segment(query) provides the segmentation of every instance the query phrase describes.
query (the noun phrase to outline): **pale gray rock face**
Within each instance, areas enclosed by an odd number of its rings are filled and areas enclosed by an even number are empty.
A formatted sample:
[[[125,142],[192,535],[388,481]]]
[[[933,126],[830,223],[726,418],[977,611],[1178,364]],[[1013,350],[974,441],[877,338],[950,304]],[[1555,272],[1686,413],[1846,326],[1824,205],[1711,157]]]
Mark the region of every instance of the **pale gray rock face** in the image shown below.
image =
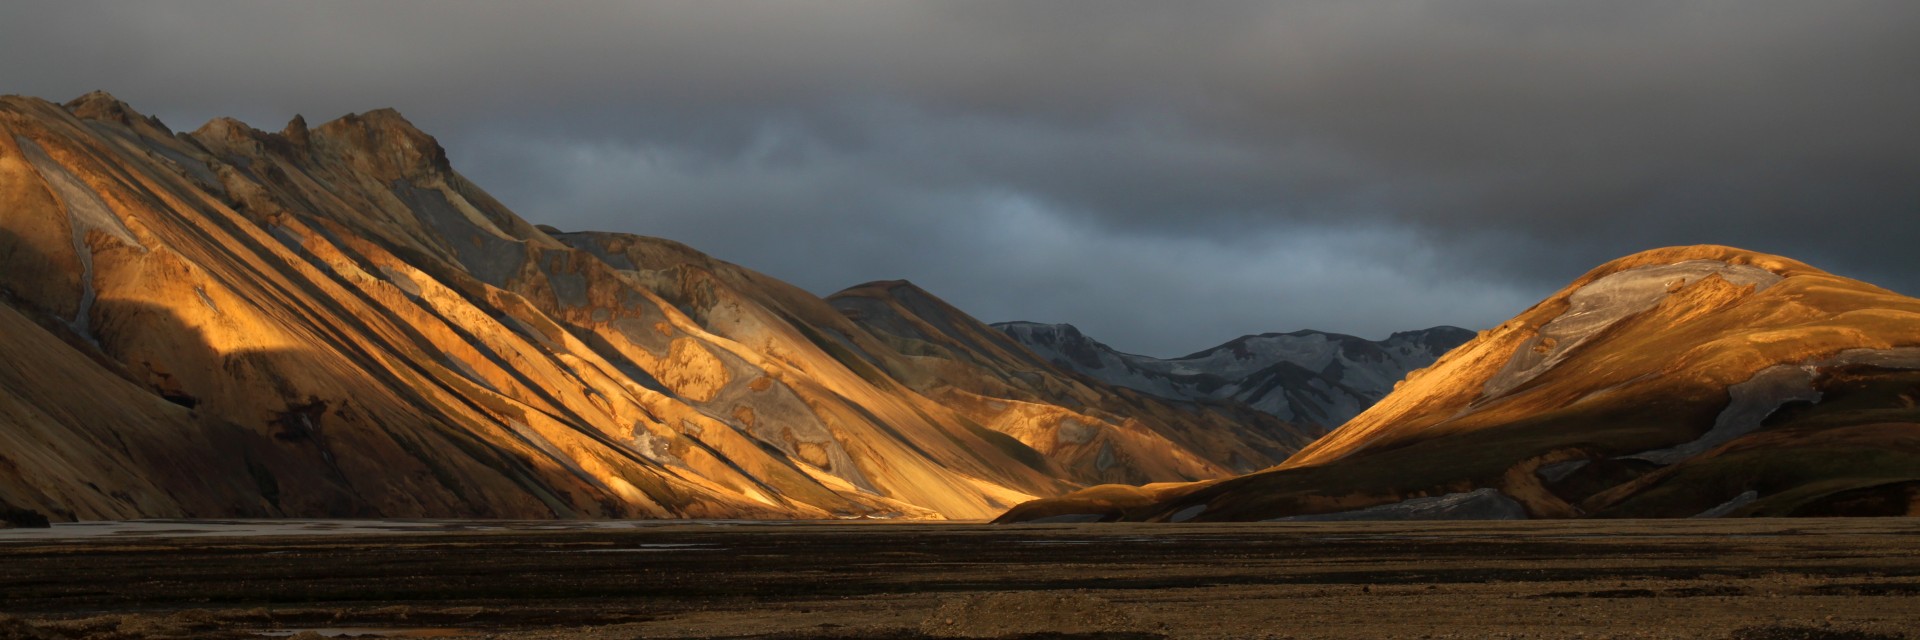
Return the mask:
[[[1527,518],[1524,506],[1493,488],[1482,488],[1470,492],[1456,493],[1439,496],[1408,499],[1400,502],[1351,511],[1279,518],[1268,521],[1409,521],[1432,520],[1515,520]]]
[[[1758,491],[1748,490],[1723,503],[1690,517],[1695,518],[1716,518],[1725,517],[1740,508],[1757,500],[1759,496]]]
[[[394,196],[407,204],[414,213],[430,226],[451,250],[458,262],[483,281],[501,287],[520,271],[527,259],[523,241],[503,236],[499,230],[482,225],[462,211],[439,189],[421,188],[402,178],[390,186]]]
[[[1668,448],[1644,452],[1624,457],[1669,465],[1700,454],[1759,429],[1765,419],[1787,403],[1798,401],[1816,403],[1822,400],[1822,394],[1814,388],[1816,382],[1828,369],[1855,365],[1902,370],[1920,369],[1920,348],[1904,347],[1891,349],[1848,349],[1828,358],[1790,364],[1779,364],[1761,370],[1747,380],[1728,387],[1729,405],[1717,415],[1714,427],[1695,440]]]
[[[15,136],[15,140],[33,168],[57,193],[77,234],[84,234],[84,230],[97,230],[113,237],[130,246],[144,248],[109,205],[89,186],[51,157],[37,143],[23,136]]]
[[[1757,293],[1782,280],[1782,276],[1757,267],[1731,264],[1715,260],[1691,260],[1668,265],[1650,265],[1623,270],[1598,279],[1574,291],[1568,298],[1569,308],[1560,316],[1542,326],[1536,336],[1523,345],[1501,371],[1485,383],[1482,395],[1488,399],[1496,398],[1541,375],[1566,358],[1577,348],[1612,325],[1630,316],[1652,309],[1675,290],[1710,276],[1718,276],[1737,286],[1754,286]]]
[[[1664,465],[1669,465],[1694,456],[1758,429],[1764,419],[1786,403],[1795,401],[1818,402],[1822,395],[1812,387],[1818,371],[1813,366],[1782,364],[1763,369],[1748,380],[1728,387],[1730,405],[1718,415],[1712,428],[1696,440],[1673,447],[1625,456]]]
[[[1535,472],[1539,477],[1548,482],[1553,483],[1559,482],[1590,463],[1590,460],[1575,460],[1565,462],[1555,463],[1542,466]]]
[[[1203,513],[1207,510],[1208,506],[1203,504],[1186,507],[1168,517],[1169,522],[1177,523],[1186,522]]]
[[[1164,359],[1121,352],[1084,335],[1072,325],[1012,322],[993,325],[1044,359],[1100,381],[1172,399],[1238,401],[1295,423],[1335,428],[1379,400],[1411,371],[1429,365],[1444,353],[1474,337],[1474,332],[1452,326],[1398,333],[1382,341],[1369,341],[1351,336],[1313,331],[1247,336],[1180,358]]]
[[[97,297],[93,280],[93,252],[87,242],[88,231],[99,231],[130,246],[144,248],[106,202],[88,185],[47,154],[38,144],[23,136],[16,135],[15,140],[33,168],[54,190],[68,215],[73,248],[82,265],[81,284],[83,289],[76,315],[69,323],[76,333],[89,340],[95,340],[91,328],[91,309]]]
[[[1019,524],[1078,524],[1098,522],[1106,517],[1101,514],[1065,514],[1034,519]]]

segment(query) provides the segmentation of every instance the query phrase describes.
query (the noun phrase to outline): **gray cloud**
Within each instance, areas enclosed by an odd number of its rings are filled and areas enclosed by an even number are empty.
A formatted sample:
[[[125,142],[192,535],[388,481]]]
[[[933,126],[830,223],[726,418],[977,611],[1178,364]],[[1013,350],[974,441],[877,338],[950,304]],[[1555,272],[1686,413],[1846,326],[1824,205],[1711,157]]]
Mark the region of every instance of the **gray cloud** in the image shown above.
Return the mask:
[[[1441,323],[1490,326],[1603,260],[1655,246],[1714,241],[1784,254],[1907,292],[1920,291],[1912,243],[1920,228],[1920,3],[1756,1],[1692,2],[1133,3],[1129,2],[491,3],[10,3],[0,10],[0,90],[60,99],[101,87],[183,129],[220,114],[274,128],[297,111],[313,119],[393,105],[447,144],[457,166],[529,218],[565,227],[665,235],[824,293],[864,280],[907,276],[985,319],[1071,321],[1122,348],[1170,356],[1244,333],[1309,327],[1371,335]]]

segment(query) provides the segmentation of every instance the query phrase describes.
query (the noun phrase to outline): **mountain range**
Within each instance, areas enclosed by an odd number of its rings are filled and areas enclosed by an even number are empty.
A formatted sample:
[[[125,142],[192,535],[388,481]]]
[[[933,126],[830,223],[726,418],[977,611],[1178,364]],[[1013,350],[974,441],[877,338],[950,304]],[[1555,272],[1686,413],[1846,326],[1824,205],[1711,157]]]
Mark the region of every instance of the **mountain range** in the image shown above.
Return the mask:
[[[1144,487],[1104,486],[1021,505],[1001,521],[1368,519],[1920,515],[1920,301],[1781,257],[1717,245],[1653,249],[1602,265],[1518,316],[1478,336],[1410,376],[1383,400],[1275,468],[1225,479]]]
[[[571,233],[528,223],[453,169],[441,145],[390,109],[350,115],[312,128],[299,116],[275,133],[223,118],[183,134],[101,92],[62,105],[25,97],[0,97],[0,360],[0,491],[0,512],[39,512],[56,520],[161,517],[809,518],[850,517],[987,518],[1021,502],[1097,484],[1193,481],[1271,467],[1310,442],[1315,432],[1236,403],[1172,400],[1118,387],[1057,368],[999,332],[907,282],[873,282],[824,298],[665,239],[610,233]]]
[[[1163,359],[1120,352],[1085,335],[1072,325],[1010,322],[993,325],[1054,364],[1086,375],[1106,383],[1168,398],[1191,400],[1225,400],[1243,403],[1297,424],[1330,428],[1339,426],[1385,396],[1408,372],[1427,366],[1444,353],[1474,337],[1473,331],[1449,326],[1396,333],[1379,342],[1347,335],[1308,330],[1245,336],[1184,357]]]
[[[1499,327],[1476,333],[1445,326],[1375,340],[1311,331],[1250,336],[1167,360],[1118,352],[1066,325],[982,322],[907,281],[873,281],[824,297],[667,239],[532,225],[453,169],[441,144],[390,109],[350,115],[311,128],[301,117],[270,133],[227,118],[181,133],[101,92],[64,103],[0,96],[0,362],[0,523],[165,517],[700,518],[996,518],[1002,522],[1637,517],[1920,514],[1920,301],[1782,257],[1714,245],[1657,249],[1606,263]]]

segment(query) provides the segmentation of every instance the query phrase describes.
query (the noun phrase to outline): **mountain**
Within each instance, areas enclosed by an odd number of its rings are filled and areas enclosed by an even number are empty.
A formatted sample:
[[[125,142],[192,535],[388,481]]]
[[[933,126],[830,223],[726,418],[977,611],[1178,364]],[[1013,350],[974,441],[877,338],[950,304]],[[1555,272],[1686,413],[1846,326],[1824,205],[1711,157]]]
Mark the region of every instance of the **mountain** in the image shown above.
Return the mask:
[[[1920,515],[1920,301],[1788,259],[1716,245],[1652,250],[1604,264],[1522,314],[1484,333],[1413,375],[1384,400],[1275,468],[1226,480],[1143,487],[1099,487],[1062,498],[1023,504],[1002,517],[1010,521],[1054,518],[1159,520],[1364,519],[1883,515]]]
[[[1051,362],[1107,383],[1173,399],[1235,401],[1295,423],[1333,428],[1339,426],[1388,394],[1408,372],[1427,366],[1444,353],[1474,337],[1473,331],[1447,326],[1397,333],[1380,342],[1345,335],[1308,330],[1245,336],[1181,358],[1163,359],[1120,352],[1081,333],[1074,325],[1010,322],[993,325]]]
[[[0,501],[0,513],[44,513],[58,520],[157,517],[814,518],[855,516],[977,518],[1094,483],[1190,481],[1274,465],[1309,440],[1285,421],[1226,405],[1158,399],[1063,372],[942,303],[937,316],[842,312],[852,292],[830,301],[668,240],[607,233],[564,233],[523,220],[453,169],[439,143],[390,109],[351,115],[312,128],[299,116],[276,133],[224,118],[183,134],[101,92],[60,105],[26,97],[0,97],[0,363]],[[887,298],[916,306],[937,299],[916,290]]]
[[[1085,378],[1055,367],[1013,339],[904,280],[864,284],[829,296],[829,302],[901,353],[910,355],[913,366],[894,375],[942,404],[975,416],[994,430],[1010,434],[1065,466],[1075,478],[1100,482],[1153,482],[1172,477],[1214,478],[1261,468],[1260,459],[1282,460],[1318,435],[1316,430],[1300,428],[1235,402],[1171,401]]]

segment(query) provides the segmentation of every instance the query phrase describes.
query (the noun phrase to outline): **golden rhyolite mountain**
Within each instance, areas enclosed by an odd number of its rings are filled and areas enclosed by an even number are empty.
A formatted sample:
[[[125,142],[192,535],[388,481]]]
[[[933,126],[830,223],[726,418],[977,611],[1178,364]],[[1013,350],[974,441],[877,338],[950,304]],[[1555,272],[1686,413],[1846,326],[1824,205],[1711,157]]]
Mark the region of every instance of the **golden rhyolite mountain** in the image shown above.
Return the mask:
[[[1779,257],[1714,245],[1645,251],[1601,266],[1534,307],[1413,373],[1382,401],[1273,469],[1226,480],[1141,487],[1106,486],[1016,507],[1003,520],[1184,520],[1646,517],[1817,515],[1920,515],[1920,301]]]
[[[989,517],[1017,503],[1098,483],[1190,481],[1272,466],[1310,439],[1284,422],[1242,407],[1169,402],[1068,373],[907,283],[869,284],[826,299],[666,240],[615,234],[562,232],[528,224],[450,168],[441,146],[390,110],[348,116],[311,129],[299,118],[275,134],[223,119],[182,135],[100,93],[62,105],[21,97],[0,98],[0,428],[0,511],[35,510],[62,519],[201,516],[572,517]]]

